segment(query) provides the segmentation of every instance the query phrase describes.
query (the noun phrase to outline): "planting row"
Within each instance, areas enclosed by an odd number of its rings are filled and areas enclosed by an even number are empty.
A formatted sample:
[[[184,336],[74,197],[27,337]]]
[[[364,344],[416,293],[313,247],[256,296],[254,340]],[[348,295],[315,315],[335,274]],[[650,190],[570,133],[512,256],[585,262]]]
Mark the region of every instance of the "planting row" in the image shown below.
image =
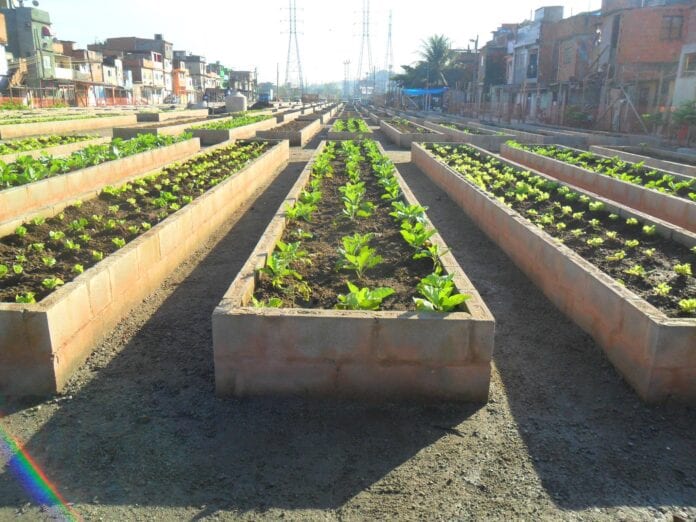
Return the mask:
[[[78,120],[104,118],[122,116],[122,114],[114,113],[94,113],[85,115],[75,114],[37,116],[14,118],[0,118],[0,125],[28,124],[31,123],[45,123],[72,120]]]
[[[50,135],[31,138],[21,139],[0,143],[0,156],[5,155],[30,151],[63,145],[77,143],[93,139],[98,136],[90,135]]]
[[[268,149],[270,145],[264,142],[240,143],[194,157],[183,163],[171,165],[159,172],[116,187],[105,187],[97,198],[84,202],[76,202],[51,219],[37,218],[17,228],[15,233],[0,240],[0,302],[31,303],[40,300],[110,254],[116,251],[170,215],[190,203],[197,197],[237,172]]]
[[[691,403],[696,402],[696,317],[693,313],[695,293],[693,276],[695,235],[627,208],[605,198],[597,200],[593,193],[558,183],[558,179],[536,172],[530,173],[518,164],[503,160],[476,147],[441,145],[429,147],[414,144],[412,148],[413,162],[449,195],[486,234],[494,241],[558,308],[594,338],[614,365],[645,400],[655,402],[671,397]]]
[[[124,141],[117,138],[108,144],[92,145],[62,158],[56,158],[49,156],[43,156],[36,158],[25,156],[18,158],[15,162],[7,164],[0,163],[0,190],[23,185],[41,180],[50,177],[59,175],[137,154],[146,151],[169,145],[190,138],[190,134],[177,137],[145,135],[140,135],[130,140]]]
[[[257,303],[282,307],[365,310],[410,310],[421,309],[444,312],[455,311],[467,297],[456,292],[451,276],[442,275],[439,246],[429,241],[436,231],[425,223],[425,208],[405,203],[391,162],[379,152],[374,142],[366,141],[360,144],[345,140],[339,147],[332,141],[315,162],[308,188],[301,193],[298,202],[286,209],[288,223],[281,241],[259,273],[259,282],[255,298]]]
[[[277,394],[364,397],[375,399],[428,398],[485,401],[488,395],[494,324],[491,314],[446,247],[392,163],[375,141],[322,143],[264,233],[261,240],[213,314],[216,391],[220,394],[250,395]]]
[[[690,249],[683,245],[659,235],[656,226],[633,218],[625,219],[605,208],[605,204],[577,192],[568,186],[509,166],[470,147],[433,144],[426,147],[467,179],[524,216],[536,225],[652,304],[670,317],[696,317],[696,280],[693,273],[696,268],[696,247]]]
[[[335,122],[331,131],[338,132],[363,133],[370,133],[372,132],[369,127],[363,119],[359,118],[350,118],[346,119],[339,119]]]
[[[220,121],[211,122],[204,125],[197,125],[190,128],[194,129],[219,130],[228,130],[252,124],[274,118],[276,116],[266,115],[244,115],[230,119],[226,118]]]
[[[645,168],[644,163],[633,163],[621,160],[617,157],[609,158],[597,155],[593,153],[557,146],[532,146],[511,142],[511,146],[536,153],[545,157],[551,158],[629,183],[681,198],[696,202],[696,178],[682,178],[659,170]]]

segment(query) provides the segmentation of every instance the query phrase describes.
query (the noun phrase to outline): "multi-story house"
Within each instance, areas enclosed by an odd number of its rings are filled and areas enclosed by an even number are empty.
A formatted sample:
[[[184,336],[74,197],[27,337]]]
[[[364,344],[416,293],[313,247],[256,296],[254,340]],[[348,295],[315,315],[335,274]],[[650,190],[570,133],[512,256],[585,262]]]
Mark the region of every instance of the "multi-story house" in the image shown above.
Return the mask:
[[[597,62],[602,79],[597,120],[601,125],[616,130],[646,130],[642,115],[663,113],[671,107],[682,50],[687,41],[687,23],[694,8],[694,0],[603,0],[602,9],[603,20],[600,27]]]
[[[201,96],[209,84],[209,80],[205,57],[198,55],[189,54],[185,51],[174,51],[174,60],[187,69],[192,80],[193,87]]]
[[[53,37],[49,12],[33,7],[16,6],[13,0],[0,0],[0,14],[4,15],[7,32],[7,51],[10,56],[10,73],[17,71],[22,72],[22,78],[17,83],[23,82],[32,87],[40,87],[45,86],[47,81],[51,85],[54,79],[55,55],[53,51]]]
[[[159,55],[159,63],[161,63],[161,82],[159,82],[159,74],[154,75],[158,78],[157,83],[162,85],[162,90],[161,95],[165,96],[173,92],[173,86],[172,75],[174,59],[173,44],[165,40],[162,34],[155,34],[154,38],[126,37],[107,38],[104,42],[96,44],[89,45],[88,49],[102,52],[106,56],[122,56],[126,53],[142,54],[146,57],[150,52]]]
[[[685,19],[685,39],[684,44],[681,50],[673,98],[673,107],[677,107],[686,102],[693,102],[696,98],[696,8],[691,8],[687,21]]]
[[[175,67],[172,72],[173,90],[173,94],[180,102],[195,103],[196,101],[196,92],[193,86],[192,79],[187,69],[175,61]]]
[[[164,103],[165,95],[165,85],[163,67],[163,58],[161,54],[150,51],[146,52],[133,52],[125,53],[123,57],[123,65],[125,70],[131,72],[133,84],[133,95],[137,103],[156,104]]]

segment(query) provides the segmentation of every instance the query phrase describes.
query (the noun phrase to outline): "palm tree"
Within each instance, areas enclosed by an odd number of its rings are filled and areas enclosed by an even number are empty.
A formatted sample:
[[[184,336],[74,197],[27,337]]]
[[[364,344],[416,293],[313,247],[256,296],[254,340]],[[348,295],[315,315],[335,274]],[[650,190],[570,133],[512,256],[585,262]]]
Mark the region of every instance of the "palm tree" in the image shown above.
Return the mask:
[[[448,86],[446,75],[454,67],[455,54],[452,50],[451,40],[447,37],[443,35],[433,35],[422,42],[421,50],[419,53],[422,59],[420,63],[424,65],[426,69],[426,79],[429,84],[437,86],[441,85]]]

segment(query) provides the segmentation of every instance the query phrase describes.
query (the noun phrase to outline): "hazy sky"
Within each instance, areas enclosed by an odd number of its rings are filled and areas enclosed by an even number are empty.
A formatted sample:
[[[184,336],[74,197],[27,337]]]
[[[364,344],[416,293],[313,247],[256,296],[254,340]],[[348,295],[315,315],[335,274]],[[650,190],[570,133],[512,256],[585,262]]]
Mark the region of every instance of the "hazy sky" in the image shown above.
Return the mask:
[[[276,65],[280,64],[280,80],[284,81],[288,41],[286,0],[247,1],[243,2],[219,0],[97,0],[40,0],[40,7],[50,12],[54,30],[58,38],[76,41],[83,45],[112,36],[132,36],[151,37],[155,33],[163,33],[165,39],[174,43],[174,48],[204,55],[210,61],[218,60],[234,68],[247,69],[257,66],[261,80],[276,82]],[[393,41],[395,70],[418,59],[417,50],[422,40],[433,34],[444,34],[452,39],[456,47],[466,47],[478,34],[482,45],[488,40],[491,32],[501,23],[522,21],[529,18],[533,9],[546,5],[565,5],[565,16],[600,7],[601,0],[571,0],[547,3],[525,0],[425,0],[371,0],[371,42],[373,65],[379,69],[385,66],[388,18],[389,11],[393,10]],[[351,60],[351,75],[355,74],[360,51],[361,35],[362,0],[335,1],[297,0],[299,41],[304,75],[310,83],[328,81],[342,81],[344,74],[343,61]]]

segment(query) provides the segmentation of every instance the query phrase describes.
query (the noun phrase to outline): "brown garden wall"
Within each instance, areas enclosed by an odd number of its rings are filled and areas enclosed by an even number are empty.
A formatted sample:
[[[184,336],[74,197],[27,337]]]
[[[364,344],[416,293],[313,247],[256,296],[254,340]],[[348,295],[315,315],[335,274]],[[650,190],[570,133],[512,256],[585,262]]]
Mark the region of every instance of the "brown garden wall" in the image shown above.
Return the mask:
[[[199,118],[203,119],[208,117],[209,111],[208,109],[193,109],[189,110],[180,110],[156,112],[141,112],[137,114],[137,122],[163,122],[177,119],[188,118]]]
[[[427,129],[427,132],[421,133],[403,133],[398,130],[382,119],[380,122],[380,128],[390,141],[402,148],[406,149],[410,148],[412,143],[417,142],[423,143],[442,142],[448,142],[452,140],[449,137],[442,133],[433,130]]]

